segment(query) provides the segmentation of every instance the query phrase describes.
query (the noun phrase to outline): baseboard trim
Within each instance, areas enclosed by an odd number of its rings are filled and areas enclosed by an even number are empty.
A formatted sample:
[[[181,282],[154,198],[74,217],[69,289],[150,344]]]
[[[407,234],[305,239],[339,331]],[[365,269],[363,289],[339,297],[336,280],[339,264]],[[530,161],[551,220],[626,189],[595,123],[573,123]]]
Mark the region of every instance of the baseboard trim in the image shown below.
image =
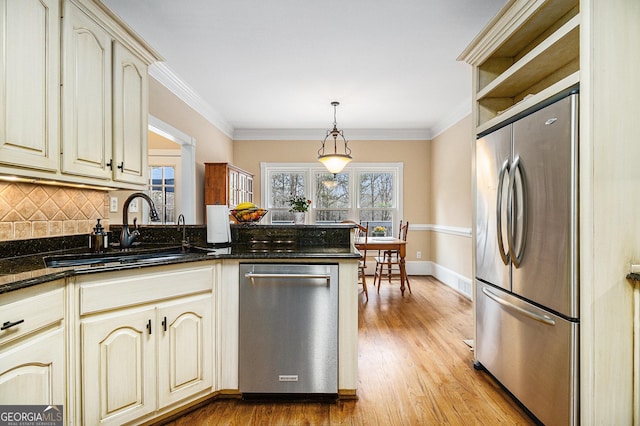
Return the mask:
[[[430,274],[446,285],[452,288],[470,300],[472,300],[472,281],[471,279],[443,266],[430,262],[431,264],[432,273]]]
[[[470,300],[472,300],[472,280],[450,269],[436,263],[429,261],[407,261],[406,264],[407,275],[429,275],[435,277],[444,284],[454,289]]]
[[[450,269],[430,261],[406,261],[405,266],[408,275],[428,276],[432,276],[436,278],[444,284],[454,289],[470,300],[472,300],[472,280]],[[375,261],[367,263],[367,276],[373,276],[375,268]]]

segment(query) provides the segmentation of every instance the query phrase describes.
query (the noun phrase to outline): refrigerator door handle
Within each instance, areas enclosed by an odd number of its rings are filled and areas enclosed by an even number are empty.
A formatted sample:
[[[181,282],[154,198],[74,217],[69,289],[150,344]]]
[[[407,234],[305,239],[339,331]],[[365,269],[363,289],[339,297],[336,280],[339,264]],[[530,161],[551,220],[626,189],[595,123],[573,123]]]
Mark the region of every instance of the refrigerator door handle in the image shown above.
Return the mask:
[[[515,311],[534,320],[545,324],[551,326],[555,326],[555,321],[550,317],[546,315],[541,315],[537,313],[533,312],[513,304],[503,299],[489,290],[484,286],[481,291],[488,297],[497,303],[507,308]]]
[[[506,266],[510,262],[509,251],[504,249],[504,240],[502,230],[502,218],[503,214],[502,203],[502,197],[505,174],[509,174],[509,162],[507,158],[502,165],[499,173],[497,191],[496,214],[496,222],[498,246],[498,249],[501,259]],[[509,224],[509,217],[508,222]]]
[[[508,208],[508,235],[507,237],[510,257],[513,263],[514,267],[519,268],[522,261],[525,247],[527,230],[527,194],[525,177],[520,158],[518,155],[515,159],[509,172],[509,180],[507,208]],[[522,219],[521,223],[515,220],[516,216],[518,212],[516,192],[519,188],[521,192],[522,202]],[[521,241],[516,254],[514,232],[515,228],[514,225],[518,226],[517,230],[521,236]],[[520,176],[521,185],[516,185],[516,175]]]

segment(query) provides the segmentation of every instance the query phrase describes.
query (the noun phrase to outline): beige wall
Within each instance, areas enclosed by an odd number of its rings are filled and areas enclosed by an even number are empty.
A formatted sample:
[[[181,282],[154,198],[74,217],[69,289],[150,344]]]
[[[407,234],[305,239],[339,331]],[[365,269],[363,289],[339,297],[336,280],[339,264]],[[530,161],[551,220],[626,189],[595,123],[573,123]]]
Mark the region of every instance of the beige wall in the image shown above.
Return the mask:
[[[467,228],[471,228],[471,169],[470,117],[467,117],[431,141],[350,141],[352,153],[355,162],[402,162],[404,166],[404,219],[414,224],[430,224]],[[316,161],[320,140],[310,141],[233,141],[156,81],[150,79],[150,114],[196,139],[196,206],[203,206],[204,162],[230,162],[255,174],[256,203],[261,203],[260,184],[260,162],[303,162]],[[98,199],[96,208],[87,213],[87,207],[69,205],[44,211],[26,209],[29,199],[38,194],[52,194],[60,188],[37,188],[27,185],[6,184],[2,188],[6,213],[0,210],[0,239],[13,239],[88,232],[95,222],[93,216],[101,216],[108,223],[121,223],[121,213],[108,215],[108,196],[98,191],[83,192],[74,190],[76,201],[84,196]],[[422,251],[422,261],[432,261],[467,277],[471,277],[471,238],[421,230],[415,230],[409,234],[408,260],[416,260],[416,251]],[[119,191],[108,195],[118,195],[120,199],[119,207],[131,191]],[[204,207],[198,207],[195,223],[203,223]]]
[[[471,190],[472,176],[471,163],[472,129],[471,117],[468,116],[435,138],[431,145],[431,162],[430,167],[432,188],[430,206],[432,224],[443,226],[462,228],[472,228],[472,194]],[[468,278],[472,277],[472,237],[459,236],[434,231],[431,241],[431,260],[436,263]]]
[[[425,224],[430,222],[429,209],[430,192],[431,188],[429,168],[430,164],[430,142],[425,140],[418,141],[349,141],[354,162],[404,162],[404,194],[403,219],[415,224]],[[233,157],[235,165],[253,173],[255,177],[254,186],[257,204],[261,203],[260,184],[260,162],[311,162],[316,161],[318,149],[321,141],[320,136],[317,141],[234,141]],[[416,251],[421,251],[425,261],[429,256],[428,232],[422,231],[409,232],[407,260],[415,259]]]
[[[204,162],[233,162],[233,145],[232,140],[198,113],[182,101],[161,84],[151,77],[149,87],[149,113],[157,118],[190,136],[196,140],[196,223],[203,223],[204,217]]]

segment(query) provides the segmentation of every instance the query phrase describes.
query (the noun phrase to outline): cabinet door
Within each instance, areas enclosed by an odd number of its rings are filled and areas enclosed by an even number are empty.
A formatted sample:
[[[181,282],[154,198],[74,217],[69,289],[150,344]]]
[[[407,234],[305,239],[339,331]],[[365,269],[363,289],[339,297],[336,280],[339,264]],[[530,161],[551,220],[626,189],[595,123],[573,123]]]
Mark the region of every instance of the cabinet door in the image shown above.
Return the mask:
[[[63,43],[62,136],[62,172],[103,179],[110,179],[112,174],[110,163],[112,159],[112,83],[112,39],[105,29],[96,23],[75,5],[66,1],[63,25]]]
[[[23,0],[19,1],[4,1],[0,6],[0,112],[0,163],[56,172],[58,168],[59,142],[59,76],[60,58],[58,45],[59,37],[59,6],[57,0]]]
[[[82,378],[83,424],[91,425],[100,424],[121,424],[144,415],[155,409],[156,370],[156,352],[154,342],[155,335],[158,331],[154,322],[155,312],[153,308],[137,309],[119,311],[92,319],[82,320],[81,325],[81,362]]]
[[[165,304],[158,308],[158,322],[161,326],[159,333],[159,342],[158,365],[159,408],[188,397],[200,391],[211,388],[213,381],[213,369],[212,296],[208,294],[173,303]]]
[[[238,199],[239,187],[239,173],[233,169],[229,169],[229,175],[228,182],[229,180],[228,193],[229,191],[228,199],[228,203],[229,207],[234,207],[239,203]]]
[[[247,174],[246,179],[247,179],[246,186],[245,201],[249,202],[253,202],[253,176]]]
[[[148,127],[147,123],[148,99],[148,75],[145,63],[119,43],[114,43],[114,71],[113,82],[114,86],[113,101],[113,128],[114,180],[145,185],[147,181],[147,149]]]
[[[21,405],[65,405],[65,360],[64,329],[60,327],[50,331],[38,334],[8,349],[3,348],[0,354],[0,399],[2,404]]]
[[[205,205],[229,205],[229,192],[228,188],[230,184],[227,163],[205,163]]]

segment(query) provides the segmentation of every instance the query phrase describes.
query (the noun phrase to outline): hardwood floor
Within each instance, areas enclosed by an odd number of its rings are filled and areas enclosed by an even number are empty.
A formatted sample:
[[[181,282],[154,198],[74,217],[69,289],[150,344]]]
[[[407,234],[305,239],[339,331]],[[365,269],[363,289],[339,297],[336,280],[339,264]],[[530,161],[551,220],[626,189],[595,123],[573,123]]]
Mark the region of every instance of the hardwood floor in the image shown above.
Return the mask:
[[[368,303],[360,293],[359,320],[359,375],[358,400],[333,402],[247,402],[238,400],[218,399],[167,424],[173,426],[200,425],[496,425],[530,425],[534,423],[525,413],[485,372],[477,371],[472,366],[473,354],[463,340],[472,338],[472,303],[433,278],[411,276],[412,292],[401,296],[397,283],[391,284],[383,282],[380,293],[370,285]]]

